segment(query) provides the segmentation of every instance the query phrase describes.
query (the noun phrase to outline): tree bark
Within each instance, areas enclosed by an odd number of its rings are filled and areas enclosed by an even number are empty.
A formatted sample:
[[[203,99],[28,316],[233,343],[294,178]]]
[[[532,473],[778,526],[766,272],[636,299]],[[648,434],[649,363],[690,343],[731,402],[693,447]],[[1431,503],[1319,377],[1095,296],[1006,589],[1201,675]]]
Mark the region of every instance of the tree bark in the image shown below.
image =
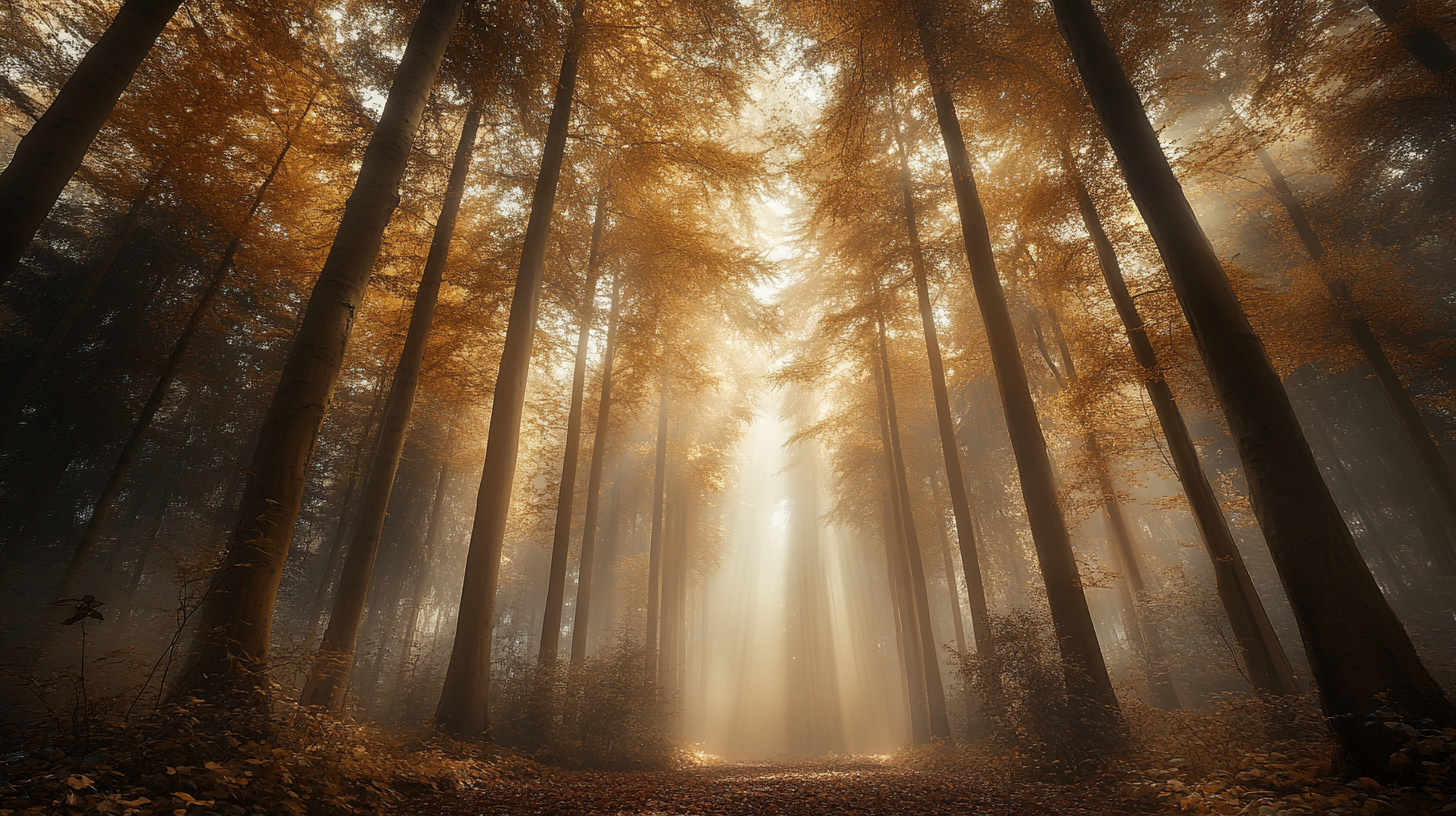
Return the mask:
[[[44,114],[18,144],[9,164],[0,175],[0,284],[9,278],[64,188],[79,167],[89,147],[139,67],[178,8],[181,0],[127,0],[99,40],[92,46]]]
[[[1347,771],[1383,777],[1389,773],[1388,756],[1399,746],[1391,729],[1364,726],[1367,716],[1381,704],[1376,695],[1385,693],[1389,704],[1413,717],[1434,719],[1441,727],[1456,724],[1456,711],[1421,661],[1404,628],[1380,592],[1324,482],[1283,386],[1235,297],[1219,261],[1173,173],[1139,99],[1089,0],[1052,0],[1059,24],[1121,165],[1131,193],[1157,245],[1194,336],[1243,463],[1253,505],[1300,628],[1325,710],[1339,742]]]
[[[560,176],[577,75],[577,68],[584,35],[584,0],[576,0],[556,91],[530,214],[494,394],[487,447],[464,576],[455,641],[436,714],[437,721],[447,730],[460,735],[482,735],[488,730],[487,710],[490,649],[499,571],[519,444],[519,435],[555,197]]]
[[[135,197],[111,238],[61,316],[45,339],[35,357],[12,389],[0,414],[0,437],[4,436],[17,420],[31,391],[47,371],[50,363],[65,341],[78,318],[96,292],[126,242],[139,219],[140,213],[172,166],[172,160],[169,155],[153,171],[141,190]]]
[[[1291,694],[1299,691],[1291,668],[1241,556],[1170,387],[1162,375],[1157,356],[1122,273],[1120,263],[1084,181],[1064,140],[1060,144],[1062,165],[1068,177],[1084,225],[1098,256],[1099,265],[1138,365],[1143,369],[1143,383],[1168,445],[1172,463],[1213,568],[1216,589],[1243,658],[1248,679],[1257,690],[1275,694]]]
[[[336,714],[342,709],[367,595],[418,387],[441,285],[476,141],[481,114],[478,106],[472,106],[465,118],[442,205],[414,302],[403,350],[395,370],[376,447],[365,484],[360,515],[353,534],[335,595],[330,620],[314,662],[309,682],[301,701],[304,705],[321,706]]]
[[[919,641],[924,663],[924,678],[930,733],[933,738],[949,740],[951,735],[940,669],[939,653],[934,636],[921,550],[919,544],[900,437],[895,396],[883,323],[877,322],[880,362],[884,383],[888,426],[894,465],[895,487],[899,496],[900,514],[911,582],[911,597],[917,617]]]
[[[1371,0],[1368,4],[1380,20],[1399,37],[1403,46],[1420,65],[1448,82],[1448,90],[1456,87],[1450,83],[1456,82],[1456,51],[1433,29],[1422,21],[1407,0]]]
[[[578,577],[577,597],[572,630],[571,664],[578,667],[585,662],[590,624],[593,579],[595,574],[597,525],[601,486],[610,426],[612,399],[612,382],[622,282],[620,273],[613,280],[608,325],[608,333],[602,368],[602,385],[590,467]]]
[[[308,461],[341,369],[348,337],[382,241],[383,232],[399,200],[397,190],[409,158],[412,142],[443,54],[459,16],[463,0],[426,0],[417,18],[382,115],[363,158],[358,180],[347,204],[335,238],[305,310],[264,422],[241,507],[239,524],[199,616],[201,626],[177,687],[195,692],[249,685],[267,687],[258,672],[266,667],[274,606],[303,493]]]
[[[1345,280],[1330,278],[1326,285],[1360,351],[1375,373],[1377,381],[1396,416],[1403,432],[1414,448],[1449,517],[1456,522],[1456,477],[1421,417],[1420,412],[1362,312],[1354,301]],[[1318,262],[1326,256],[1326,250],[1305,213],[1302,203],[1271,156],[1261,143],[1254,141],[1255,153],[1273,188],[1276,198],[1285,209],[1311,260]],[[1228,99],[1223,99],[1227,108],[1237,120],[1237,115]],[[1443,541],[1436,546],[1450,546]],[[1256,138],[1246,131],[1251,141]]]
[[[554,666],[557,660],[564,601],[579,456],[587,359],[591,327],[593,321],[600,260],[600,245],[604,222],[605,193],[598,191],[588,258],[588,265],[579,316],[579,327],[565,450],[556,513],[552,554],[538,660],[544,664]]]
[[[897,485],[897,468],[886,405],[885,381],[877,353],[873,365],[884,462],[885,488],[888,497],[885,539],[892,602],[896,613],[898,642],[903,665],[912,742],[927,745],[932,739],[925,681],[926,669],[920,635],[919,616],[913,610],[914,605],[906,551],[900,492]]]
[[[940,129],[950,165],[968,263],[987,338],[1032,533],[1056,635],[1066,667],[1065,683],[1090,741],[1102,741],[1120,730],[1120,713],[1088,607],[1065,522],[1058,501],[1057,488],[1008,307],[995,264],[990,237],[952,98],[941,68],[934,27],[932,0],[918,0],[916,7],[919,30]]]
[[[958,652],[963,653],[967,652],[961,604],[946,527],[943,522],[936,525],[936,530],[944,565],[952,618]],[[937,479],[930,478],[933,504],[938,508],[943,506]]]
[[[967,584],[967,599],[972,622],[974,644],[978,650],[991,649],[988,609],[969,502],[962,469],[954,419],[951,413],[943,362],[928,287],[926,263],[918,229],[917,212],[913,194],[913,181],[898,118],[895,133],[899,157],[902,198],[924,337],[926,345],[938,426],[960,553]],[[963,628],[957,613],[957,633]],[[963,652],[965,648],[963,635],[958,635]],[[956,592],[952,578],[952,593]]]

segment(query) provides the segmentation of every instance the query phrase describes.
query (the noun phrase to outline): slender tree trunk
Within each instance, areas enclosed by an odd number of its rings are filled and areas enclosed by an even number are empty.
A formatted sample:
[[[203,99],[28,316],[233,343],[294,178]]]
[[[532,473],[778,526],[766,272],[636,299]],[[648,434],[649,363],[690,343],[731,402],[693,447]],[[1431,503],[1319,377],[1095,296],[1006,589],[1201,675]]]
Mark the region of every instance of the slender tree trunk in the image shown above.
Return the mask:
[[[495,387],[487,447],[467,558],[455,640],[435,718],[447,731],[463,735],[486,734],[490,647],[500,566],[519,443],[520,427],[554,203],[561,171],[582,43],[585,35],[584,0],[577,0],[572,9],[572,22],[557,87],[522,252],[501,361]]]
[[[877,354],[874,375],[877,394],[885,477],[888,515],[885,538],[892,600],[896,612],[898,643],[903,664],[912,741],[917,744],[928,744],[932,738],[926,688],[926,668],[920,633],[919,616],[915,611],[905,540],[901,494],[897,485],[897,467],[886,404],[885,381]]]
[[[1366,360],[1374,371],[1378,383],[1396,415],[1402,430],[1414,448],[1449,517],[1456,522],[1456,478],[1423,420],[1418,409],[1364,315],[1354,301],[1344,279],[1327,279],[1327,288],[1336,302],[1343,319]],[[1320,261],[1326,256],[1326,250],[1310,222],[1300,201],[1272,157],[1262,145],[1255,142],[1255,153],[1273,188],[1277,199],[1287,212],[1311,260]],[[1225,103],[1232,115],[1238,116],[1226,98]]]
[[[156,415],[164,404],[176,375],[231,268],[243,238],[284,163],[293,143],[293,134],[307,116],[313,104],[312,99],[296,126],[289,132],[273,164],[255,192],[251,206],[208,281],[161,371],[159,378],[148,397],[94,506],[92,514],[73,553],[62,583],[60,597],[74,597],[81,572],[99,540],[116,499],[125,483],[131,466]]]
[[[1090,0],[1052,0],[1059,23],[1121,165],[1132,195],[1156,242],[1190,326],[1241,457],[1253,505],[1298,622],[1324,707],[1340,743],[1346,770],[1380,777],[1389,774],[1388,758],[1399,742],[1391,730],[1363,725],[1380,703],[1376,695],[1386,693],[1388,704],[1416,718],[1431,717],[1441,726],[1456,725],[1456,711],[1421,661],[1404,628],[1380,592],[1328,490],[1279,379],[1233,293],[1221,265],[1169,165],[1137,94],[1103,29]]]
[[[657,682],[664,701],[672,699],[678,691],[675,681],[681,656],[678,650],[678,642],[682,623],[681,610],[678,605],[681,600],[681,571],[683,564],[682,547],[686,532],[686,490],[679,484],[675,488],[662,545],[660,591],[660,628],[657,671]]]
[[[343,566],[330,618],[302,700],[304,705],[321,706],[335,713],[341,710],[358,639],[359,628],[400,459],[409,425],[457,217],[473,154],[481,115],[479,107],[472,106],[465,118],[442,205],[415,300],[403,350],[393,378],[377,445],[365,483],[361,510]]]
[[[924,661],[924,678],[931,736],[938,739],[951,739],[951,734],[940,669],[939,651],[935,642],[921,551],[915,524],[898,423],[896,402],[883,324],[877,324],[881,371],[883,376],[890,439],[895,468],[894,472],[899,499],[914,607],[917,614],[919,641]]]
[[[616,346],[618,315],[622,284],[622,277],[618,274],[613,281],[607,339],[602,368],[602,385],[590,467],[578,577],[577,597],[572,632],[571,665],[580,666],[585,661],[590,620],[593,579],[595,572],[597,525],[601,485],[611,418],[613,368]]]
[[[958,652],[963,653],[967,652],[961,603],[945,523],[937,523],[936,530],[944,565],[952,618]],[[936,508],[943,507],[938,481],[931,477],[930,482],[933,502]]]
[[[989,232],[951,95],[941,68],[933,18],[934,0],[916,1],[919,30],[942,138],[947,151],[972,281],[985,328],[1030,525],[1057,639],[1067,668],[1065,678],[1068,693],[1080,710],[1086,737],[1099,742],[1120,731],[1118,703],[1102,655],[1059,502],[1056,484],[1008,307],[995,265]]]
[[[89,147],[142,62],[182,2],[178,0],[127,0],[100,39],[92,46],[45,113],[21,140],[0,178],[0,283],[8,279],[65,187],[79,167]]]
[[[587,628],[573,631],[573,655],[576,651],[575,639],[580,631],[583,639],[601,643],[608,632],[615,607],[614,601],[615,567],[618,555],[621,525],[622,490],[627,468],[627,456],[619,452],[603,536],[602,558],[598,561],[590,580],[594,583],[590,598],[603,598],[602,613],[595,616],[596,623]],[[592,620],[588,613],[578,612],[578,619]],[[590,643],[585,641],[582,648],[584,652]]]
[[[77,425],[69,425],[61,446],[62,454],[56,458],[41,484],[40,490],[28,501],[30,508],[12,534],[8,536],[0,553],[0,566],[13,561],[31,538],[36,526],[45,515],[65,475],[68,471],[78,452],[85,436]]]
[[[67,338],[76,321],[89,303],[126,242],[139,219],[142,210],[172,166],[172,160],[169,155],[153,170],[143,188],[138,192],[117,228],[69,304],[42,344],[35,357],[12,389],[0,413],[0,437],[4,436],[14,424],[24,407],[29,394],[47,371],[52,360]]]
[[[1370,0],[1369,5],[1379,19],[1399,37],[1403,46],[1418,63],[1448,83],[1448,90],[1456,88],[1456,52],[1434,29],[1422,21],[1416,11],[1407,0]]]
[[[651,533],[650,541],[646,633],[645,638],[647,661],[646,672],[648,677],[654,677],[658,661],[659,638],[658,633],[660,602],[660,581],[663,531],[665,519],[665,496],[668,432],[668,398],[665,370],[659,381],[659,408],[655,455]]]
[[[1292,694],[1298,691],[1290,664],[1249,575],[1213,488],[1203,469],[1196,448],[1167,380],[1163,378],[1157,357],[1127,284],[1114,248],[1107,235],[1090,194],[1064,140],[1060,144],[1063,167],[1069,179],[1085,227],[1097,252],[1100,268],[1138,364],[1143,368],[1143,384],[1166,439],[1174,469],[1190,506],[1190,510],[1212,564],[1217,591],[1243,658],[1248,678],[1256,689],[1275,694]]]
[[[991,648],[988,610],[971,515],[971,510],[961,466],[958,440],[955,435],[955,423],[951,412],[944,368],[928,287],[926,264],[918,230],[917,212],[913,194],[913,181],[898,118],[895,133],[900,163],[900,177],[904,215],[908,234],[923,332],[926,344],[939,432],[963,570],[965,574],[974,640],[977,651]],[[957,632],[961,650],[965,650],[964,637],[960,633],[963,627],[957,614]]]
[[[539,655],[540,663],[554,666],[557,660],[564,601],[579,456],[587,359],[591,327],[594,314],[605,206],[605,192],[598,191],[588,258],[588,266],[579,317],[579,327],[565,450],[558,496],[552,553]]]

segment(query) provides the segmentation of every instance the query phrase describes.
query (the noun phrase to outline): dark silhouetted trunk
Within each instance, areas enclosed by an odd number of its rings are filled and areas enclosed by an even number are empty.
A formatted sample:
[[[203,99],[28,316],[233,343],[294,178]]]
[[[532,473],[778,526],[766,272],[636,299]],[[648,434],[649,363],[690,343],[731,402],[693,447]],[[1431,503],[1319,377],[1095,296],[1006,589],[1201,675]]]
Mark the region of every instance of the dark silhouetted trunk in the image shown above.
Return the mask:
[[[973,633],[977,650],[990,649],[990,634],[987,604],[967,492],[961,467],[958,441],[955,435],[955,424],[951,412],[944,368],[928,287],[927,270],[919,233],[912,178],[898,119],[895,132],[900,163],[900,176],[904,215],[907,228],[923,332],[926,344],[939,432],[962,564],[966,579]],[[961,650],[965,648],[957,602],[957,632]],[[952,593],[957,592],[951,577]]]
[[[1190,506],[1190,510],[1214,569],[1215,586],[1244,660],[1247,676],[1254,688],[1274,694],[1292,694],[1298,690],[1291,667],[1249,575],[1210,482],[1201,465],[1195,445],[1167,381],[1163,377],[1144,324],[1121,271],[1120,263],[1085,183],[1064,140],[1060,144],[1062,162],[1085,227],[1097,253],[1099,265],[1135,357],[1143,372],[1143,383],[1166,440],[1174,469]]]
[[[1353,299],[1345,280],[1327,279],[1327,288],[1337,303],[1341,315],[1362,354],[1373,370],[1383,393],[1390,404],[1406,437],[1411,443],[1450,517],[1456,522],[1456,478],[1423,420],[1419,411],[1368,322]],[[1266,149],[1255,141],[1255,153],[1273,188],[1275,195],[1288,214],[1311,260],[1321,261],[1327,253],[1310,222],[1299,199]],[[1225,99],[1225,104],[1234,116],[1232,105]]]
[[[1369,6],[1386,26],[1400,39],[1403,46],[1418,63],[1449,83],[1456,83],[1456,51],[1432,28],[1423,21],[1407,0],[1370,0]]]
[[[455,640],[435,718],[447,731],[462,735],[479,735],[487,731],[490,647],[499,572],[519,444],[520,428],[551,223],[568,130],[584,28],[584,1],[577,0],[572,11],[572,22],[558,82],[523,247],[495,389],[486,452],[462,588]]]
[[[375,451],[365,483],[361,507],[335,595],[332,613],[301,702],[336,712],[341,709],[378,549],[420,378],[439,293],[474,148],[481,115],[479,107],[472,107],[466,115],[431,245],[416,295],[404,346],[394,374]]]
[[[1121,728],[1118,704],[1102,655],[1060,505],[1054,475],[1021,357],[1012,319],[997,272],[988,229],[950,91],[941,69],[933,16],[934,2],[917,1],[918,24],[940,129],[950,166],[964,244],[977,302],[983,320],[1032,535],[1046,591],[1053,625],[1067,669],[1065,675],[1067,692],[1079,708],[1079,716],[1084,722],[1084,738],[1104,742]]]
[[[303,493],[308,461],[341,369],[350,331],[361,302],[388,223],[399,200],[398,187],[409,159],[413,139],[440,63],[460,13],[463,0],[426,0],[417,18],[379,122],[364,155],[355,188],[346,205],[335,239],[303,314],[260,435],[240,509],[240,522],[199,616],[200,626],[178,688],[195,691],[265,683],[261,677],[245,678],[266,667],[274,606]]]
[[[1383,703],[1375,696],[1384,693],[1389,705],[1413,718],[1431,717],[1441,726],[1456,725],[1456,711],[1421,661],[1402,624],[1383,597],[1330,494],[1281,383],[1233,293],[1220,262],[1175,177],[1139,99],[1089,0],[1052,0],[1059,23],[1118,158],[1135,201],[1154,238],[1193,333],[1241,459],[1255,510],[1301,631],[1326,714],[1340,742],[1346,771],[1382,777],[1390,772],[1388,757],[1402,743],[1390,729],[1365,726],[1368,715]]]
[[[924,653],[920,646],[919,617],[914,610],[913,591],[909,575],[899,490],[896,476],[897,470],[886,405],[885,381],[877,353],[873,364],[884,461],[885,490],[888,497],[885,542],[892,603],[896,613],[898,644],[904,672],[905,689],[912,741],[918,744],[928,744],[932,739],[926,694]]]
[[[585,661],[590,624],[593,581],[595,575],[597,526],[601,485],[610,426],[612,399],[612,383],[622,279],[619,274],[613,281],[606,345],[602,367],[602,384],[589,475],[579,567],[577,596],[572,633],[571,664],[579,666]]]
[[[108,29],[89,50],[46,111],[21,140],[0,178],[0,282],[7,280],[72,176],[140,65],[180,5],[180,0],[129,0],[120,8]]]
[[[600,260],[600,245],[604,222],[605,194],[600,190],[597,195],[586,277],[579,315],[579,326],[565,449],[558,495],[552,553],[538,659],[544,664],[555,665],[557,660],[568,566],[583,410],[587,358],[591,326],[595,312],[595,302]]]
[[[959,591],[952,559],[946,526],[943,522],[936,525],[936,530],[944,565],[952,618],[958,651],[964,654],[967,650]],[[932,477],[930,483],[933,504],[937,509],[943,507],[938,481]]]
[[[900,515],[911,582],[911,594],[917,619],[919,640],[924,666],[924,679],[931,737],[950,740],[951,734],[940,671],[939,651],[935,642],[921,550],[919,545],[899,431],[896,402],[883,324],[877,326],[881,370],[883,376],[889,434],[894,464],[895,486],[899,495]]]
[[[170,156],[161,162],[138,193],[99,257],[29,365],[11,391],[0,414],[0,437],[7,433],[19,416],[31,391],[44,375],[55,355],[64,343],[75,323],[108,272],[138,221],[141,212],[173,164]]]

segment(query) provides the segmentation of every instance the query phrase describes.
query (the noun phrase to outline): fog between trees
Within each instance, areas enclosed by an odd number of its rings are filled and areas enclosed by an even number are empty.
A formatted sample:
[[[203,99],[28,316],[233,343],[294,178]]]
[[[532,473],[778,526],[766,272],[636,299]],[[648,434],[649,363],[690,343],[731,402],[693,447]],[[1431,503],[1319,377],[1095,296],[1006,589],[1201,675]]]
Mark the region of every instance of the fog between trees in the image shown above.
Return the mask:
[[[325,3],[12,2],[0,51],[0,300],[0,521],[8,742],[85,755],[119,729],[207,706],[213,722],[288,744],[296,720],[496,744],[555,766],[621,769],[775,757],[894,754],[915,769],[1004,767],[1037,780],[1098,773],[1131,801],[1220,812],[1239,773],[1289,757],[1310,776],[1268,785],[1314,809],[1443,803],[1456,742],[1456,480],[1451,469],[1456,61],[1451,10],[1438,3],[883,2],[442,0]]]

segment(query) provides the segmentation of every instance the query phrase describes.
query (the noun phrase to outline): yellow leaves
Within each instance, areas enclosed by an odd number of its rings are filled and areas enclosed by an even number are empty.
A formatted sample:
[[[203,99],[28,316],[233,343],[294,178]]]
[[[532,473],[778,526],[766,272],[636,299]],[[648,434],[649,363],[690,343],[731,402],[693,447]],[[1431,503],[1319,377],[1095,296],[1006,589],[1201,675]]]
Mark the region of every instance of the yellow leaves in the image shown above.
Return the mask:
[[[74,775],[69,777],[65,780],[66,784],[71,788],[75,790],[79,790],[90,787],[94,785],[94,780],[84,775]]]

